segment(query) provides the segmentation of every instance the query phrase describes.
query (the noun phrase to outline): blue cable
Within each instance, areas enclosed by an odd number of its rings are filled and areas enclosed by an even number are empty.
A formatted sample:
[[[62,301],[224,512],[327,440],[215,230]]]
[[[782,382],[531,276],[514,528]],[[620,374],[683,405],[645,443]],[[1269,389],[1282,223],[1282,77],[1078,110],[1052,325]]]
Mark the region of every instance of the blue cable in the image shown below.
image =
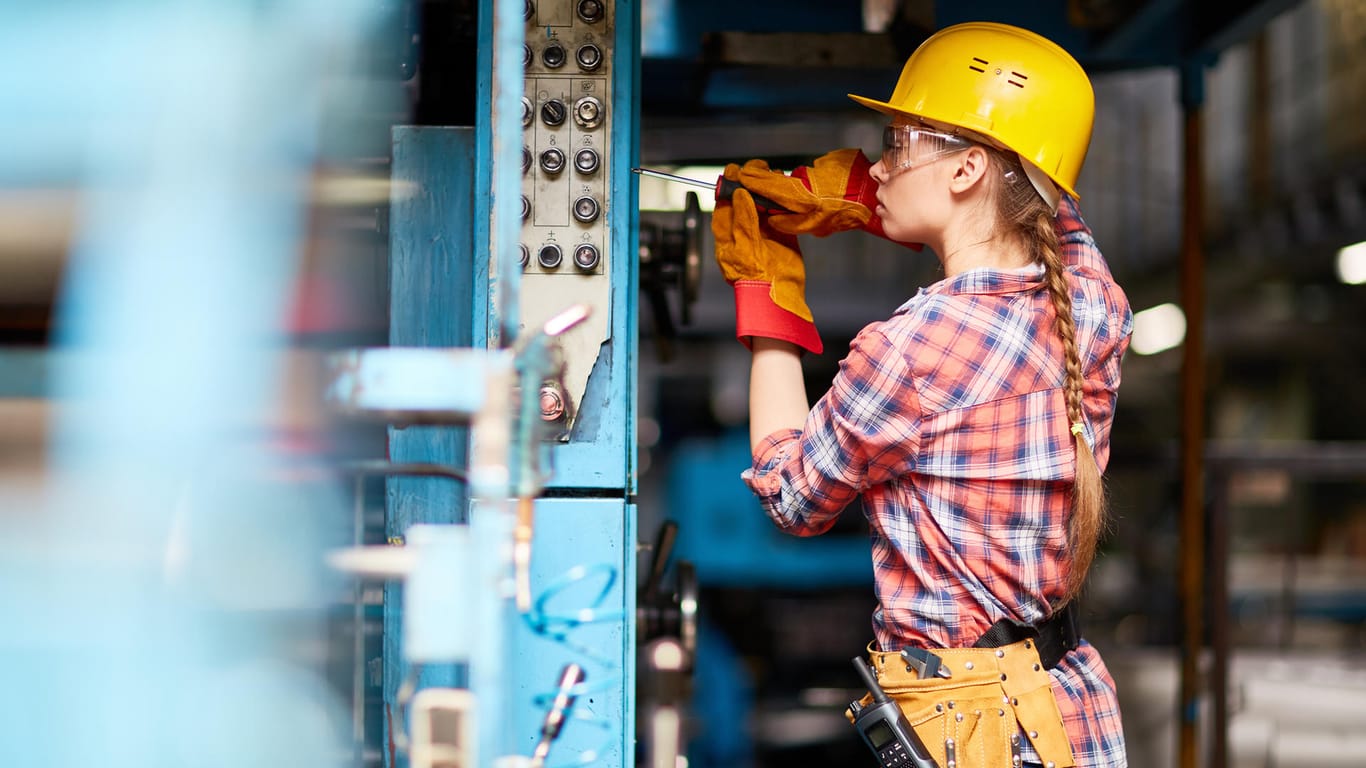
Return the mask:
[[[585,625],[622,622],[625,618],[624,610],[602,610],[619,578],[619,569],[605,563],[576,565],[558,577],[538,593],[530,609],[522,615],[528,629],[535,634],[563,646],[568,651],[594,663],[609,672],[592,682],[582,681],[569,689],[573,698],[617,691],[623,679],[620,667],[614,659],[572,640],[571,635]],[[569,719],[603,731],[601,741],[592,741],[592,748],[580,750],[576,759],[554,763],[553,767],[586,765],[598,762],[612,742],[611,733],[614,724],[580,706],[570,711]],[[585,608],[574,610],[551,610],[549,603],[568,590],[596,579],[601,579],[600,587]],[[558,690],[534,694],[533,702],[537,708],[550,709]]]

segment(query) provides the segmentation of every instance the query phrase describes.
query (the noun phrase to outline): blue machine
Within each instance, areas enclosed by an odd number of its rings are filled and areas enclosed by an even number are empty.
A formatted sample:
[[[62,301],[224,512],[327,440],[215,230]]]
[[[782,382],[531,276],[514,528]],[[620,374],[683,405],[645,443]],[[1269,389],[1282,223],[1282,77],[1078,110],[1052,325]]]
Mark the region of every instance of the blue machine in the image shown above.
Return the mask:
[[[668,479],[669,508],[687,512],[687,523],[679,528],[677,548],[678,556],[693,563],[701,586],[742,587],[823,588],[867,585],[871,592],[872,570],[869,541],[865,535],[798,538],[779,529],[765,515],[751,491],[740,481],[740,471],[752,462],[748,434],[743,430],[732,430],[716,440],[696,440],[683,444],[674,454]]]
[[[485,0],[479,4],[478,105],[475,128],[397,127],[393,135],[393,198],[390,220],[391,284],[390,341],[394,346],[515,348],[571,304],[587,307],[587,318],[555,340],[551,376],[522,382],[521,426],[539,421],[531,462],[509,459],[508,495],[534,497],[528,593],[485,599],[517,610],[492,615],[501,628],[466,619],[461,630],[477,636],[468,664],[423,665],[415,688],[466,687],[473,692],[481,766],[503,755],[532,755],[561,670],[572,663],[582,670],[570,716],[548,757],[548,766],[633,764],[635,560],[634,462],[636,351],[635,191],[631,171],[637,143],[638,3],[554,0],[532,3]],[[387,534],[396,542],[415,524],[472,524],[488,514],[464,488],[436,478],[391,478],[387,490]],[[390,427],[390,460],[460,466],[469,461],[469,431],[459,426]],[[386,711],[400,710],[409,703],[412,671],[405,662],[402,587],[392,582],[385,594],[384,694]],[[472,550],[474,559],[497,557],[493,550]],[[396,750],[385,763],[405,760]]]

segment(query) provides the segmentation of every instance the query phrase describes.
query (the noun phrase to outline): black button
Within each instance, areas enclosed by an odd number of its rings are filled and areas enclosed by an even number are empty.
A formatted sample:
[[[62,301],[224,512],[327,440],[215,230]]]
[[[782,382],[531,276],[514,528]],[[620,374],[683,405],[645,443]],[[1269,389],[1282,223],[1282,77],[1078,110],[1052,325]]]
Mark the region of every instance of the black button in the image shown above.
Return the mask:
[[[604,7],[601,0],[580,0],[577,6],[577,13],[580,18],[586,22],[591,23],[595,23],[603,18],[604,12]]]
[[[542,50],[542,62],[549,68],[559,68],[565,63],[567,55],[565,48],[558,43],[552,43]]]
[[[541,117],[544,123],[549,126],[558,126],[564,123],[568,111],[564,103],[558,99],[550,99],[542,104],[541,109]]]

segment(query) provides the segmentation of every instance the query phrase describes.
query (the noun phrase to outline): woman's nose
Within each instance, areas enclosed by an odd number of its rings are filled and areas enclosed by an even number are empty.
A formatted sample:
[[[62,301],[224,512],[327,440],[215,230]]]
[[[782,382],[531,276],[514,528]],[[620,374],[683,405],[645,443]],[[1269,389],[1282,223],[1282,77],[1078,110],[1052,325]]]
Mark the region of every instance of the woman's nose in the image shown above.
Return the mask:
[[[880,157],[877,162],[869,169],[869,174],[880,186],[886,183],[888,176],[886,172],[886,167]]]

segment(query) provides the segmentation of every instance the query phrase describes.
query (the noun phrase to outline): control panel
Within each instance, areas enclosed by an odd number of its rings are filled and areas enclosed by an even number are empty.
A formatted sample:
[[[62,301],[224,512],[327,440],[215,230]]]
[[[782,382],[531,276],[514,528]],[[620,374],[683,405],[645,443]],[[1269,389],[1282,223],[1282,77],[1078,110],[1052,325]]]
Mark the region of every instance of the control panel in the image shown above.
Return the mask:
[[[526,0],[526,38],[523,50],[525,84],[522,111],[523,134],[520,262],[522,267],[521,301],[523,329],[534,328],[572,304],[585,303],[593,310],[587,322],[564,337],[565,369],[563,380],[546,382],[540,394],[543,420],[560,425],[559,439],[567,440],[599,351],[610,334],[610,202],[612,45],[614,29],[611,4],[606,0]]]

